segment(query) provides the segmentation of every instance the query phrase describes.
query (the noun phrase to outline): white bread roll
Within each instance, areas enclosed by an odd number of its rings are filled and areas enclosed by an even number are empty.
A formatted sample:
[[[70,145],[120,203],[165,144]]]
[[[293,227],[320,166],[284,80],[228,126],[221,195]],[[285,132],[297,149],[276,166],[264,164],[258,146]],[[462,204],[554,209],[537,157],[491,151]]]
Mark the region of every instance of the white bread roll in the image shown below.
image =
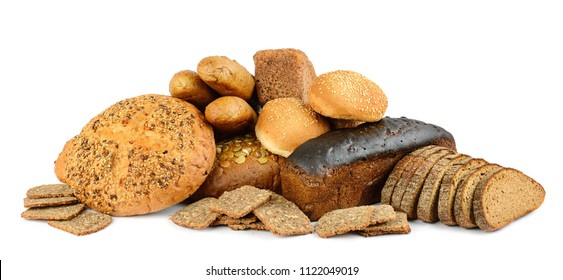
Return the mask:
[[[320,75],[314,80],[308,94],[308,100],[310,105],[315,111],[324,116],[337,119],[353,120],[371,122],[379,121],[384,115],[388,105],[388,101],[386,96],[379,86],[364,76],[356,72],[345,70],[339,70]]]
[[[300,145],[308,140],[319,136],[330,131],[330,125],[326,119],[312,110],[309,106],[304,104],[300,99],[292,97],[286,98],[279,98],[268,101],[263,107],[256,124],[255,131],[257,137],[264,147],[272,153],[285,157],[287,157]]]

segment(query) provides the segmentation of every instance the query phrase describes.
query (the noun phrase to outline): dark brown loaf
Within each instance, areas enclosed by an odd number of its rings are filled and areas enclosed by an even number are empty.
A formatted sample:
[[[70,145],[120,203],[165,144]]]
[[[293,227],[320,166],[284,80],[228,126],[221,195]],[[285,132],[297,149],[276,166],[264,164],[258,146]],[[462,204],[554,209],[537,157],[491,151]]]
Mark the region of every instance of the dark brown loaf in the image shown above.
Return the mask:
[[[367,123],[354,128],[336,130],[305,142],[293,152],[282,166],[281,173],[283,195],[294,202],[308,215],[311,220],[316,220],[325,213],[337,209],[369,204],[379,202],[382,187],[393,166],[403,157],[414,150],[424,146],[435,144],[444,146],[455,150],[455,142],[453,136],[443,128],[416,120],[405,118],[391,118],[387,117],[375,123]]]

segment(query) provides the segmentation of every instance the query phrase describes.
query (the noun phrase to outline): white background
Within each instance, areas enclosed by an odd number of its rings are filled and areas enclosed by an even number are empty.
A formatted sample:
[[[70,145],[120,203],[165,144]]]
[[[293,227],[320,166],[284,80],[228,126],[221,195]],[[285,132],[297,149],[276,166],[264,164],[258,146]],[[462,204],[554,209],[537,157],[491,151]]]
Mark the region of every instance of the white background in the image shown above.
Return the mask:
[[[258,279],[254,277],[208,277],[204,271],[212,266],[286,268],[298,271],[300,266],[359,266],[358,276],[311,276],[271,277],[263,279],[377,279],[421,277],[439,279],[490,279],[494,277],[525,279],[561,279],[560,257],[563,247],[560,235],[562,206],[560,129],[563,68],[562,11],[557,1],[425,1],[389,1],[385,4],[353,1],[176,1],[132,1],[126,4],[114,1],[2,1],[0,5],[0,117],[1,209],[0,252],[2,279],[235,279]],[[388,116],[406,116],[443,126],[456,137],[458,151],[521,170],[542,184],[547,192],[545,203],[536,211],[494,233],[413,221],[411,234],[365,238],[353,234],[324,240],[316,236],[278,237],[268,232],[234,231],[224,228],[197,231],[176,226],[167,219],[179,207],[173,207],[159,213],[136,217],[115,218],[109,227],[95,234],[78,237],[50,227],[44,222],[20,219],[26,190],[32,186],[56,182],[52,164],[66,141],[76,134],[96,114],[119,100],[146,93],[168,94],[168,81],[176,71],[194,69],[201,58],[211,55],[226,55],[254,71],[252,55],[260,49],[297,47],[306,53],[315,66],[317,74],[339,69],[348,69],[362,73],[380,85],[389,98]]]

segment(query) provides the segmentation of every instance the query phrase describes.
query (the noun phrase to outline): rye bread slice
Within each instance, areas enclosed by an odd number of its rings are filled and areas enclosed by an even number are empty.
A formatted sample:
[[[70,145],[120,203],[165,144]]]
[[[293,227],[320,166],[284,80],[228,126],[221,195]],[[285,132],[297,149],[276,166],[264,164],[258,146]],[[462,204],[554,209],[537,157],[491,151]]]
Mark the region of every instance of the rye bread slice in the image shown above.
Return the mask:
[[[447,155],[454,154],[455,151],[448,149],[444,149],[427,156],[423,161],[416,169],[410,179],[404,193],[401,203],[400,207],[398,210],[406,213],[409,219],[416,219],[417,215],[417,207],[418,201],[422,187],[430,171],[435,164],[439,160]]]
[[[488,232],[497,230],[505,226],[515,220],[537,209],[543,203],[545,196],[545,190],[540,184],[520,171],[512,168],[503,168],[492,174],[488,179],[480,181],[475,190],[473,204],[476,223],[480,229]]]
[[[395,186],[405,168],[410,162],[413,158],[421,153],[427,149],[436,146],[434,145],[430,145],[418,149],[412,152],[405,156],[400,160],[397,163],[393,168],[384,185],[382,189],[381,198],[381,203],[391,205],[391,200]]]
[[[464,182],[457,189],[454,201],[454,214],[456,222],[459,226],[466,228],[475,228],[477,226],[473,212],[473,200],[475,188],[480,181],[491,176],[494,173],[503,167],[499,165],[490,163],[480,167],[470,174]]]
[[[447,170],[441,182],[438,203],[438,215],[440,222],[446,225],[457,225],[454,214],[454,200],[457,189],[464,179],[476,169],[488,163],[484,159],[478,158],[473,158],[462,165],[453,165]]]
[[[438,221],[438,201],[441,182],[447,170],[454,165],[464,164],[472,158],[470,156],[463,154],[452,154],[441,159],[433,166],[424,182],[419,199],[417,207],[417,218],[425,222],[434,223]]]

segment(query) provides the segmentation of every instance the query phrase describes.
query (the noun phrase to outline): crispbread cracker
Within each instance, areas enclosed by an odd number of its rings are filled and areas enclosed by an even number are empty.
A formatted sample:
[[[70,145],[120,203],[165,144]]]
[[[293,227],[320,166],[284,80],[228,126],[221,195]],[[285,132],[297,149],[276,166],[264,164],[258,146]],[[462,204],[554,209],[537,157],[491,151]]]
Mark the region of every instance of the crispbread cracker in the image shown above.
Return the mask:
[[[222,215],[217,218],[212,224],[212,226],[227,225],[239,225],[250,224],[255,222],[258,220],[257,217],[252,214],[249,214],[245,216],[240,218],[233,218],[226,215]]]
[[[275,234],[284,236],[287,235],[296,235],[312,233],[313,231],[313,227],[308,217],[292,202],[279,195],[272,192],[270,201],[269,201],[253,210],[253,212],[258,219],[262,222],[268,230]]]
[[[375,208],[371,206],[358,206],[354,207],[334,210],[323,215],[317,222],[315,230],[318,236],[324,238],[346,233],[352,231],[364,229],[371,224],[372,214]]]
[[[58,221],[52,220],[47,222],[51,226],[73,234],[79,236],[85,235],[96,232],[106,227],[111,223],[112,219],[109,215],[93,211],[83,211],[75,217],[69,220],[63,221]]]
[[[45,184],[47,185],[42,185],[30,188],[25,195],[30,198],[42,198],[65,197],[69,197],[74,196],[74,190],[66,184]]]
[[[209,198],[204,198],[188,205],[174,213],[170,218],[172,222],[180,226],[197,229],[203,229],[209,227],[221,214],[211,211],[209,208],[217,203],[217,199],[213,197],[207,197]]]
[[[403,212],[396,212],[396,218],[390,221],[383,223],[370,226],[364,229],[356,232],[359,234],[366,237],[373,236],[388,234],[407,234],[411,231],[410,227],[408,223],[407,214]]]
[[[260,221],[256,221],[256,222],[245,224],[232,224],[226,225],[230,228],[234,230],[267,230],[267,229],[264,224]]]
[[[372,209],[372,214],[370,220],[370,225],[373,225],[382,223],[390,221],[396,218],[396,213],[391,205],[378,205],[376,206],[372,206],[373,210]]]
[[[266,190],[255,188],[255,187],[246,185],[233,190],[224,192],[218,199],[217,202],[210,207],[211,211],[226,215],[230,217],[237,218],[243,217],[250,213],[254,209],[270,200],[271,192]]]
[[[24,199],[24,207],[26,208],[45,207],[56,206],[74,204],[79,203],[79,200],[75,197],[65,197],[43,198],[31,198],[27,197],[25,198]]]
[[[25,211],[21,214],[21,217],[26,219],[33,220],[68,220],[78,215],[85,207],[83,204],[75,204],[71,205],[67,205],[47,207],[35,208],[30,208]]]

